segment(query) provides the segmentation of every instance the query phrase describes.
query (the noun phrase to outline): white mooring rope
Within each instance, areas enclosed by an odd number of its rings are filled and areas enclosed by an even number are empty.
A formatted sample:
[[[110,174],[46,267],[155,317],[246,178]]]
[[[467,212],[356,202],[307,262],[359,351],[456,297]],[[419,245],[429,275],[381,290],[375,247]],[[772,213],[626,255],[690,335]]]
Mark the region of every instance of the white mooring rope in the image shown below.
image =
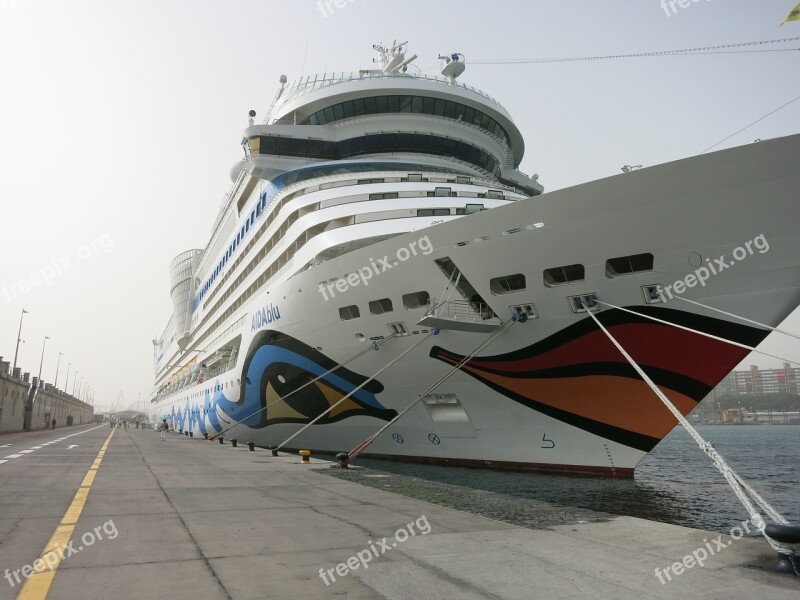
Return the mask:
[[[511,327],[519,319],[515,318],[508,321],[499,329],[477,347],[468,355],[463,358],[444,375],[426,390],[390,421],[383,426],[375,433],[359,444],[348,453],[348,460],[352,461],[370,445],[374,442],[375,439],[407,413],[415,406],[440,385],[458,371],[477,354],[487,347]]]
[[[583,307],[593,320],[673,415],[698,444],[701,450],[709,456],[714,464],[729,484],[737,497],[750,516],[751,521],[759,530],[774,550],[782,554],[792,554],[791,550],[767,536],[765,532],[766,523],[761,515],[756,509],[747,494],[751,493],[758,503],[772,519],[780,524],[788,524],[787,520],[772,507],[734,472],[719,453],[695,430],[682,414],[603,325],[588,307],[583,299],[580,300]]]
[[[402,352],[395,358],[381,368],[353,390],[320,414],[284,441],[273,448],[275,450],[280,449],[312,425],[319,421],[322,417],[326,415],[353,395],[382,373],[430,338],[435,333],[431,331],[417,342],[407,349]]]
[[[700,331],[692,328],[661,319],[613,304],[595,299],[596,303],[638,316],[660,323],[674,327],[693,333],[712,339],[723,342],[754,352],[794,364],[800,364],[800,361],[765,352],[756,348],[718,336]]]
[[[372,350],[377,350],[379,346],[393,338],[398,334],[394,333],[373,345],[367,347],[353,356],[331,368],[297,388],[293,390],[285,396],[279,398],[250,414],[219,432],[208,438],[212,441],[243,422],[296,393],[343,366],[349,363]]]
[[[768,329],[774,332],[783,334],[795,338],[800,339],[800,335],[798,334],[764,324],[736,314],[717,308],[680,296],[675,296],[675,298],[701,307],[731,317]],[[659,289],[659,294],[661,294],[661,290]]]

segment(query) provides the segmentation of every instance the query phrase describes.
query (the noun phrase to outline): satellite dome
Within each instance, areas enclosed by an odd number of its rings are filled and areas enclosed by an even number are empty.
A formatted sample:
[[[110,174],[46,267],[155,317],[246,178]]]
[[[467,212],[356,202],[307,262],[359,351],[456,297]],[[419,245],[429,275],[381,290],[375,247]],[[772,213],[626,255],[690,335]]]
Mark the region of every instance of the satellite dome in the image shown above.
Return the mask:
[[[245,158],[241,158],[238,162],[234,164],[230,171],[230,176],[232,183],[236,182],[244,167]]]

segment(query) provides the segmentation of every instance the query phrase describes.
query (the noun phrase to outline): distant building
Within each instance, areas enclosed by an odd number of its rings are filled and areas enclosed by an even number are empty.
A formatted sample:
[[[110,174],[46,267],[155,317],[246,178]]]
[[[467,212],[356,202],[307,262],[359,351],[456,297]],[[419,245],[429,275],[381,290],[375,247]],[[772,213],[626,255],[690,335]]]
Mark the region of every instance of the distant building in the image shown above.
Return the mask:
[[[781,369],[762,370],[753,364],[748,371],[735,371],[726,376],[712,392],[711,398],[716,399],[720,397],[730,397],[755,398],[779,394],[799,396],[798,382],[800,378],[800,368],[794,368],[788,363],[784,363]]]

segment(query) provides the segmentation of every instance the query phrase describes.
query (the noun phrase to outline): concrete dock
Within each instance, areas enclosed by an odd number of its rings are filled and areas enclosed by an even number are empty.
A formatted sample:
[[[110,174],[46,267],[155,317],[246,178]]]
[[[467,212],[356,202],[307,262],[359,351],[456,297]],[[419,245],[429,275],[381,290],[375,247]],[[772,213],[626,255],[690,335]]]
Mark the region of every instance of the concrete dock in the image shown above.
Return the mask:
[[[0,599],[82,600],[86,598],[231,600],[345,598],[370,599],[692,598],[793,599],[800,597],[800,579],[768,571],[775,557],[765,542],[743,538],[712,554],[699,565],[672,567],[701,548],[714,548],[713,533],[621,516],[606,522],[564,524],[543,530],[518,527],[321,474],[328,464],[317,459],[305,466],[294,456],[271,457],[271,453],[169,433],[164,443],[153,430],[116,430],[94,425],[0,436],[0,576]],[[668,570],[669,577],[656,577],[656,569]]]

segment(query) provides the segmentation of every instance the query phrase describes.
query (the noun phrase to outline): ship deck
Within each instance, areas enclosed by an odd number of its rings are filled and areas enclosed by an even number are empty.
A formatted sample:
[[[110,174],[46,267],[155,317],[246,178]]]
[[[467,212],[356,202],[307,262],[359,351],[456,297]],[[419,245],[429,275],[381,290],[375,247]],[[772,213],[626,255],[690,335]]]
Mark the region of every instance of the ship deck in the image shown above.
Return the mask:
[[[573,522],[535,530],[496,521],[332,477],[317,471],[330,465],[315,458],[309,467],[290,455],[275,457],[261,448],[251,452],[243,442],[237,448],[169,432],[165,443],[154,430],[112,430],[105,424],[0,436],[0,481],[4,482],[0,506],[0,573],[0,597],[57,600],[111,597],[121,600],[142,598],[254,600],[264,598],[509,598],[797,598],[797,579],[768,571],[775,555],[763,541],[743,539],[707,559],[704,567],[695,566],[661,584],[654,573],[675,563],[719,534],[622,516],[603,522]],[[50,548],[65,547],[71,537],[73,543],[52,571],[42,566],[24,585],[13,578]],[[406,541],[395,533],[416,524]]]

